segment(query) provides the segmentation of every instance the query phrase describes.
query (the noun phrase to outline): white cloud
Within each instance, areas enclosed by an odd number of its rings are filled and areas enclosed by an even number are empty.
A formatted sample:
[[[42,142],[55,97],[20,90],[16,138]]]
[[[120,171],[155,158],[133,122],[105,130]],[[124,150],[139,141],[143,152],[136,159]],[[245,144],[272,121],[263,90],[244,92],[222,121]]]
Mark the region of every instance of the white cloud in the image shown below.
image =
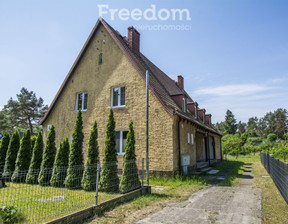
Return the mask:
[[[205,95],[224,96],[249,95],[254,94],[258,92],[269,90],[274,88],[276,87],[271,87],[263,85],[251,84],[241,84],[237,85],[225,85],[214,87],[206,87],[201,89],[195,90],[196,91],[192,92],[192,95]]]

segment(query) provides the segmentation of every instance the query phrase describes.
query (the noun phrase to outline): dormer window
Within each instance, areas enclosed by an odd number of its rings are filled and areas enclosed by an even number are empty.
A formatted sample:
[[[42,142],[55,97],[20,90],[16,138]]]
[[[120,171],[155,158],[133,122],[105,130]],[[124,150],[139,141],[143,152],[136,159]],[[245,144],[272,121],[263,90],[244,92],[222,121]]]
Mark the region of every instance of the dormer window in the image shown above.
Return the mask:
[[[185,97],[183,97],[182,102],[182,110],[183,112],[187,112],[187,98]]]
[[[118,87],[112,88],[111,95],[111,107],[124,107],[125,105],[125,87],[121,86],[123,87]]]

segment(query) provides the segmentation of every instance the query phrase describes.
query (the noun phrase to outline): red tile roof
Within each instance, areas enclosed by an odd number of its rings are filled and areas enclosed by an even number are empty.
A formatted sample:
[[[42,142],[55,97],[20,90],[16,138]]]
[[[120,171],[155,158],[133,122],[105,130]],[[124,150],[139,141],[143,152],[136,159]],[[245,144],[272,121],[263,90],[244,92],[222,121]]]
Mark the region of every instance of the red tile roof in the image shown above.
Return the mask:
[[[125,55],[144,80],[146,79],[146,70],[150,71],[149,72],[149,87],[159,101],[167,111],[171,114],[176,114],[182,118],[186,119],[209,131],[214,133],[219,134],[214,128],[200,121],[195,119],[189,112],[185,113],[182,110],[171,97],[173,95],[185,94],[188,98],[188,102],[194,102],[190,96],[185,91],[180,89],[175,82],[147,58],[141,53],[137,54],[132,51],[128,45],[126,38],[121,36],[118,31],[115,31],[104,19],[100,17],[97,22],[88,38],[74,63],[56,95],[50,106],[44,116],[39,123],[42,124],[47,118],[53,109],[55,105],[58,98],[62,92],[66,85],[69,79],[72,75],[75,69],[87,48],[90,42],[100,23],[103,25]]]

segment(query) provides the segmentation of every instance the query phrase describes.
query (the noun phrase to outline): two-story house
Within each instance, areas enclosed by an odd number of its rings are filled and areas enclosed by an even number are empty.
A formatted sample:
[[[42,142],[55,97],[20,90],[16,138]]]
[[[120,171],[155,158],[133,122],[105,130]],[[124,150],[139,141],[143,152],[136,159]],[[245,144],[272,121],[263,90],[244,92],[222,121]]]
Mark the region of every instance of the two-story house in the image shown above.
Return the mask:
[[[83,150],[85,159],[88,143],[88,138],[95,119],[98,124],[98,139],[101,160],[103,155],[106,125],[110,108],[113,108],[116,125],[116,136],[118,156],[119,160],[123,158],[129,122],[133,120],[136,140],[136,152],[137,158],[146,158],[146,153],[146,69],[150,73],[149,92],[149,150],[150,170],[168,172],[177,171],[183,163],[188,164],[190,169],[195,168],[198,162],[221,160],[221,135],[211,126],[211,114],[206,114],[205,109],[200,109],[197,104],[187,93],[184,89],[184,80],[181,75],[176,82],[169,77],[140,52],[140,33],[133,27],[128,27],[128,37],[121,36],[119,32],[115,31],[104,19],[100,18],[97,22],[45,115],[39,123],[43,126],[44,138],[53,123],[55,127],[57,144],[67,136],[71,142],[73,129],[77,111],[82,109],[84,139]]]

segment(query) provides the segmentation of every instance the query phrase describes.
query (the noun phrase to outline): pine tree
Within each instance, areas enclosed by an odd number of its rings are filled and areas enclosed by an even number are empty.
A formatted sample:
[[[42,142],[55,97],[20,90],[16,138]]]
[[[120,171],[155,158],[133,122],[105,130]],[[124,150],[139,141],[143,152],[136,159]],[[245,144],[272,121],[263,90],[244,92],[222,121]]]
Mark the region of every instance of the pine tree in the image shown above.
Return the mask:
[[[133,126],[133,122],[131,121],[129,125],[129,131],[127,135],[124,160],[123,167],[122,171],[123,170],[120,182],[120,192],[124,193],[135,189],[140,187],[141,185],[139,179],[138,173],[138,169],[136,164],[135,145],[135,138]]]
[[[117,192],[119,189],[119,179],[117,173],[118,172],[117,165],[117,153],[116,148],[115,127],[115,123],[113,115],[113,111],[114,110],[110,109],[110,112],[107,125],[106,128],[106,135],[104,153],[103,163],[102,168],[100,180],[100,186],[99,190],[101,191],[110,192]]]
[[[20,144],[20,138],[18,130],[16,130],[12,135],[11,139],[10,140],[6,157],[5,161],[4,172],[4,176],[11,177],[15,169],[15,164]]]
[[[30,129],[29,129],[25,131],[21,140],[20,147],[19,151],[18,152],[15,166],[15,170],[12,176],[12,182],[25,182],[27,173],[30,165],[31,157],[31,134]]]
[[[82,181],[82,188],[87,191],[94,191],[96,186],[97,162],[98,164],[99,160],[98,161],[99,154],[99,149],[97,140],[98,136],[97,126],[97,122],[95,121],[93,128],[90,134],[88,146],[88,154],[84,173]]]
[[[41,186],[46,186],[50,184],[51,174],[52,176],[52,170],[55,158],[56,151],[55,138],[55,129],[54,125],[52,125],[48,134],[46,142],[46,145],[44,149],[43,156],[41,164],[41,169],[39,174],[38,181]]]
[[[29,184],[38,184],[38,178],[42,160],[43,154],[43,150],[44,146],[42,133],[41,130],[38,134],[33,150],[32,157],[28,173],[26,179],[26,183]]]
[[[83,128],[82,114],[80,110],[79,110],[77,114],[77,117],[75,122],[74,131],[72,135],[71,151],[69,155],[69,165],[67,173],[67,176],[65,180],[65,186],[70,189],[80,188],[81,186],[81,182],[83,175],[83,140],[84,139]]]
[[[4,170],[5,159],[6,157],[9,144],[10,138],[9,133],[5,131],[3,136],[1,140],[0,147],[0,172],[1,174]]]
[[[229,110],[227,110],[225,118],[225,122],[223,123],[224,135],[228,134],[232,134],[234,135],[236,133],[237,129],[237,125],[236,120],[233,113]]]
[[[65,138],[61,144],[60,142],[59,148],[57,151],[57,152],[54,164],[52,176],[51,181],[51,185],[55,187],[64,187],[64,181],[66,177],[67,173],[68,164],[69,154],[70,149],[69,148],[69,143],[68,138]]]

